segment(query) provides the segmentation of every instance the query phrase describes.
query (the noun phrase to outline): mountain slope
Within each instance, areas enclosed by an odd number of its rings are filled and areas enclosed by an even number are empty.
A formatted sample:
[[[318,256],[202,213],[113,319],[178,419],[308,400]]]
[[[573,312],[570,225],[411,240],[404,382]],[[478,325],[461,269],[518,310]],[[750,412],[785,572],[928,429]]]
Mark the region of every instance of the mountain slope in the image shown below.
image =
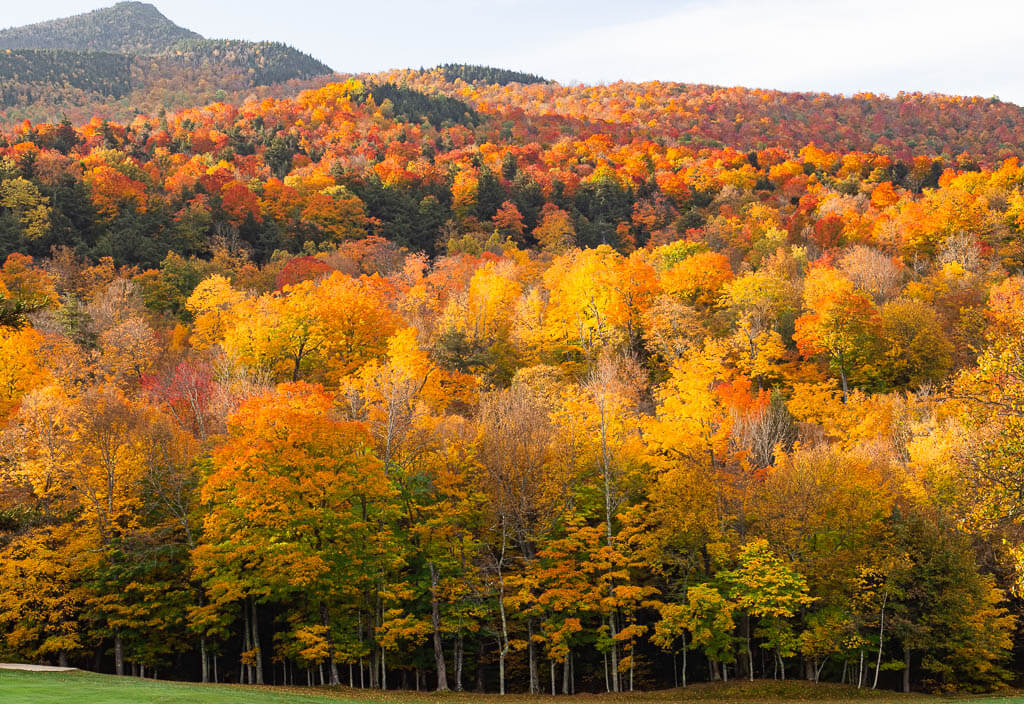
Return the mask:
[[[71,17],[0,31],[0,111],[0,122],[52,121],[66,114],[85,120],[93,113],[124,120],[143,109],[190,107],[215,100],[239,101],[258,87],[269,87],[296,81],[307,82],[333,73],[332,69],[314,58],[282,43],[208,39],[167,19],[150,3],[122,2],[110,7]]]
[[[178,26],[164,16],[151,4],[139,2],[121,2],[113,6],[78,15],[0,31],[0,49],[60,49],[76,51],[102,51],[135,54],[159,53],[184,40],[203,38],[197,33]]]

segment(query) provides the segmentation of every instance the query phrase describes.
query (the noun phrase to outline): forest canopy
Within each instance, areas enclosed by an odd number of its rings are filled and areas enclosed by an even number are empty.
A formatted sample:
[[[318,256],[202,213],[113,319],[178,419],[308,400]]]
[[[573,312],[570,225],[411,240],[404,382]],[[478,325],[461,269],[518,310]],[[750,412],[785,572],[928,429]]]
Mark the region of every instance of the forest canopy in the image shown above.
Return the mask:
[[[729,678],[786,677],[903,689],[990,691],[1019,676],[1024,471],[1024,277],[1024,115],[1017,106],[992,100],[921,94],[838,96],[663,83],[568,86],[477,66],[352,76],[287,96],[263,94],[119,119],[21,121],[0,137],[0,657],[141,669],[208,681],[230,671],[255,684],[307,670],[329,683],[510,691],[623,691]],[[240,51],[237,68],[252,63],[249,47],[195,40],[193,57]],[[267,80],[281,81],[278,46],[259,45]]]

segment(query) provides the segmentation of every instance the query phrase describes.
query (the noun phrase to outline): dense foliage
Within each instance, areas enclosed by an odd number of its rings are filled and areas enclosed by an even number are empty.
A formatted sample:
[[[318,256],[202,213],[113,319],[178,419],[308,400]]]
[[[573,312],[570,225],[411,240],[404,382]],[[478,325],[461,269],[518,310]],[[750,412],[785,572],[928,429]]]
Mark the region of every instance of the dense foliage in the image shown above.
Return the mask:
[[[116,98],[126,95],[130,89],[130,58],[120,54],[97,52],[77,52],[61,50],[16,50],[0,52],[0,108],[33,102],[42,98],[52,98],[52,92],[55,86]]]
[[[252,85],[268,85],[296,79],[306,79],[332,73],[330,68],[312,57],[284,44],[276,42],[255,42],[236,40],[191,39],[183,41],[171,47],[167,53],[175,61],[187,67],[198,68],[211,63],[228,64],[247,73]]]
[[[662,687],[700,679],[795,677],[889,687],[991,689],[1012,678],[1024,540],[1024,368],[1024,168],[1018,160],[1019,108],[991,101],[931,96],[841,98],[662,84],[588,86],[470,84],[435,71],[395,71],[306,91],[291,99],[256,99],[117,121],[22,125],[6,134],[0,153],[0,656],[130,667],[200,679],[316,680],[364,685],[568,692]],[[862,130],[848,120],[871,114]]]

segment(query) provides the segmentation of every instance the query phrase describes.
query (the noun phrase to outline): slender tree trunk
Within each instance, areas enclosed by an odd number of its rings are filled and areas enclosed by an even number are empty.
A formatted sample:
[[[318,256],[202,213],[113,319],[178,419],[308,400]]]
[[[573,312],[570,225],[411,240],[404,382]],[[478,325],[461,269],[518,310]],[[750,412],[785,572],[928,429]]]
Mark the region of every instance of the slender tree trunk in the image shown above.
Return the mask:
[[[884,640],[885,606],[887,602],[888,594],[887,590],[883,596],[883,600],[880,611],[880,623],[878,652],[872,688],[873,690],[877,688],[881,665]]]
[[[748,613],[744,618],[745,629],[746,654],[747,658],[746,662],[748,671],[749,679],[751,682],[754,680],[752,651],[751,646],[751,637],[750,618]]]
[[[499,581],[501,586],[498,600],[502,631],[501,632],[501,640],[499,654],[499,694],[505,695],[505,666],[506,656],[509,649],[509,645],[507,621],[507,616],[504,604],[504,584],[503,577],[499,574]]]
[[[115,673],[120,676],[124,676],[124,665],[123,642],[120,634],[116,634],[114,640]]]
[[[381,687],[382,691],[387,691],[387,676],[386,653],[382,645],[381,649],[381,656],[380,660],[381,666]]]
[[[206,640],[205,635],[200,637],[200,647],[202,683],[209,683],[209,661],[206,648]]]
[[[260,644],[258,628],[258,614],[255,599],[251,597],[250,601],[251,611],[251,620],[253,647],[255,654],[255,666],[256,684],[260,685],[264,685],[264,677],[262,657],[262,652]]]
[[[370,680],[369,685],[371,689],[379,689],[380,659],[380,648],[373,648],[372,653],[371,661],[369,664]]]
[[[242,605],[243,621],[243,652],[247,653],[252,649],[250,617],[250,612],[247,604],[243,601]],[[253,682],[251,666],[243,661],[240,668],[240,682],[243,684],[252,684]]]
[[[911,650],[906,646],[904,646],[904,665],[902,682],[903,686],[902,688],[904,693],[910,693],[911,689]]]
[[[615,693],[620,692],[620,686],[618,669],[617,634],[615,611],[609,613],[609,630],[611,638],[610,659],[610,664],[612,689]]]
[[[533,640],[533,633],[534,625],[532,617],[528,619],[528,642],[527,646],[530,684],[530,693],[533,694],[539,693],[539,678],[538,667],[535,644]]]
[[[609,677],[608,654],[606,651],[603,655],[604,677],[606,688],[606,693],[611,693],[612,690]]]
[[[335,648],[333,641],[329,610],[326,602],[321,601],[320,606],[320,610],[321,622],[325,629],[325,635],[327,642],[328,650],[329,672],[330,686],[340,686],[340,680],[337,663]]]
[[[499,652],[499,695],[505,695],[505,661],[506,651],[503,645]]]
[[[571,651],[566,654],[567,655],[563,663],[562,694],[566,695],[570,694],[570,674],[571,664],[570,666]]]
[[[600,415],[601,450],[602,454],[602,469],[605,506],[606,538],[609,549],[614,547],[614,533],[612,524],[613,510],[613,467],[610,449],[608,445],[608,420],[606,416],[606,401],[603,388],[598,391],[596,400]],[[620,692],[618,672],[617,644],[616,637],[617,633],[615,615],[614,610],[609,613],[608,623],[611,640],[611,671],[612,687],[615,692]]]
[[[461,629],[456,638],[453,651],[455,686],[455,690],[459,692],[463,691],[463,674],[464,652],[464,638]]]
[[[213,681],[215,684],[219,682],[218,669],[218,659],[215,654],[213,657]]]
[[[485,678],[484,663],[485,645],[482,638],[480,642],[476,662],[476,683],[475,688],[478,693],[482,693],[485,691],[485,687],[484,676]]]
[[[682,637],[683,643],[682,658],[681,673],[682,685],[684,688],[688,686],[687,671],[687,652],[686,635],[684,631]]]
[[[550,681],[551,695],[554,696],[556,695],[556,664],[554,658],[549,659],[550,675]]]
[[[444,692],[449,690],[447,678],[445,658],[441,633],[441,623],[438,593],[438,574],[435,564],[431,561],[429,565],[431,577],[431,619],[433,631],[433,642],[435,665],[437,676],[437,691]]]
[[[858,689],[862,688],[864,675],[864,657],[865,653],[863,648],[861,648],[860,651],[858,671],[858,675],[857,687]]]

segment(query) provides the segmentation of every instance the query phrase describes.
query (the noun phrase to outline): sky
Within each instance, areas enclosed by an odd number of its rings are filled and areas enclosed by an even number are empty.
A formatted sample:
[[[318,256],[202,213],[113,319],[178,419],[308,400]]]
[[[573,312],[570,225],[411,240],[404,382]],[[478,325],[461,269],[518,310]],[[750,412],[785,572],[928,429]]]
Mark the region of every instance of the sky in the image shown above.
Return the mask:
[[[658,80],[851,94],[864,91],[893,95],[901,90],[998,97],[1024,106],[1024,81],[1020,53],[1024,38],[1024,0],[358,0],[254,0],[230,2],[211,0],[154,0],[156,7],[174,22],[212,38],[268,39],[287,42],[342,72],[374,71],[389,68],[430,66],[448,62],[476,63],[528,71],[565,83]],[[13,26],[74,14],[111,4],[102,0],[49,0],[44,3],[4,3],[0,25]]]

